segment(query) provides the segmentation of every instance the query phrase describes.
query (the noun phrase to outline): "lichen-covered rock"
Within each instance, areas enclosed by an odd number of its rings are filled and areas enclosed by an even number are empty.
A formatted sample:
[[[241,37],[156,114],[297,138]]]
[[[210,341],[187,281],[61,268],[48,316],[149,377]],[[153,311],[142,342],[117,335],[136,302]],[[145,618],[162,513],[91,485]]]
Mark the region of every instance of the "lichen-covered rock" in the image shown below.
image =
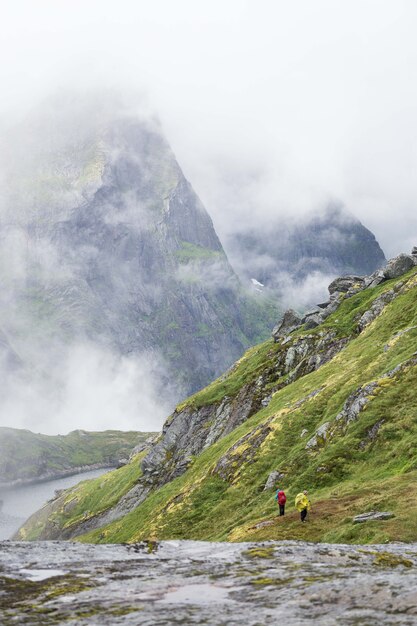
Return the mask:
[[[388,279],[397,278],[401,276],[407,272],[415,266],[415,262],[412,256],[403,253],[390,260],[383,270],[384,276]]]
[[[160,486],[185,472],[189,465],[193,456],[198,455],[202,450],[233,430],[261,407],[261,398],[256,381],[255,384],[244,386],[235,398],[224,398],[220,404],[204,406],[196,409],[192,406],[188,406],[181,410],[175,412],[165,423],[160,440],[152,447],[149,453],[142,461],[142,469],[145,477],[156,486]]]
[[[236,442],[220,459],[214,468],[213,473],[219,476],[223,479],[231,483],[235,482],[239,475],[239,471],[242,466],[255,459],[258,453],[259,448],[272,431],[270,424],[272,417],[267,422],[257,427]]]
[[[323,445],[326,440],[327,436],[331,424],[330,422],[326,422],[320,426],[317,430],[315,434],[307,443],[305,447],[306,449],[310,449],[318,447],[321,445]]]
[[[330,294],[335,294],[333,293],[340,292],[345,293],[352,290],[359,290],[364,287],[365,278],[362,276],[355,276],[350,275],[337,278],[331,282],[328,288]]]
[[[395,297],[399,295],[400,291],[400,287],[398,284],[396,287],[387,291],[383,293],[377,298],[373,302],[370,309],[363,313],[358,322],[358,330],[361,332],[382,313],[386,305],[393,301]]]

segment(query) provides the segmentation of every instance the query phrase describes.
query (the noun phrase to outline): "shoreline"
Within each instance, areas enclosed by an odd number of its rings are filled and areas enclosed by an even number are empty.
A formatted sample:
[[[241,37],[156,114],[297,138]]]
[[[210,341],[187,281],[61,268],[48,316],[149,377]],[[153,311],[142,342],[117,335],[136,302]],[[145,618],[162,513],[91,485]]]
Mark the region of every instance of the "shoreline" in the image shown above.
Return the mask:
[[[84,473],[98,469],[107,469],[109,470],[116,469],[116,465],[110,465],[108,463],[97,463],[89,465],[79,466],[62,470],[58,472],[45,474],[31,478],[20,478],[13,481],[5,482],[0,482],[0,491],[4,490],[5,491],[16,488],[48,482]]]

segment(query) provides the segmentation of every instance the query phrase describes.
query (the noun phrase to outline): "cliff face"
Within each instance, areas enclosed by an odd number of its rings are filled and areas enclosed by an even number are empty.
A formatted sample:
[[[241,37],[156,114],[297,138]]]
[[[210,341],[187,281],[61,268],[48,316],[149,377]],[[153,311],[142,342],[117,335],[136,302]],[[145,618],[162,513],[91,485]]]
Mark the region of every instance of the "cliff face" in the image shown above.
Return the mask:
[[[410,255],[400,255],[370,277],[343,277],[330,284],[330,297],[312,323],[310,314],[296,320],[289,314],[274,331],[274,338],[248,351],[225,375],[180,405],[167,421],[161,435],[136,468],[136,485],[122,491],[116,504],[91,511],[85,518],[65,511],[71,502],[80,514],[90,497],[83,487],[71,489],[31,518],[19,533],[20,538],[60,538],[81,537],[88,541],[133,541],[148,537],[236,540],[298,538],[314,540],[364,542],[392,539],[412,540],[415,506],[410,504],[410,494],[415,492],[414,450],[417,439],[415,385],[417,381],[417,308],[417,249]],[[304,488],[309,489],[317,515],[306,528],[291,511],[291,500]],[[271,489],[277,484],[287,491],[290,516],[277,522]],[[373,509],[390,511],[389,519],[367,528],[353,523],[353,516]],[[117,482],[117,474],[108,477],[109,487]],[[94,481],[87,490],[95,491]],[[291,317],[291,328],[285,327]]]
[[[170,392],[176,399],[201,387],[223,371],[252,343],[264,336],[277,312],[245,295],[214,230],[211,219],[182,172],[157,122],[99,106],[91,111],[84,103],[71,102],[54,108],[14,136],[14,151],[4,165],[6,176],[4,205],[0,229],[3,250],[14,250],[5,278],[11,290],[1,296],[3,305],[0,326],[24,362],[31,361],[43,352],[46,344],[58,345],[58,354],[72,341],[88,340],[123,355],[145,355],[158,372],[162,389],[170,383]]]

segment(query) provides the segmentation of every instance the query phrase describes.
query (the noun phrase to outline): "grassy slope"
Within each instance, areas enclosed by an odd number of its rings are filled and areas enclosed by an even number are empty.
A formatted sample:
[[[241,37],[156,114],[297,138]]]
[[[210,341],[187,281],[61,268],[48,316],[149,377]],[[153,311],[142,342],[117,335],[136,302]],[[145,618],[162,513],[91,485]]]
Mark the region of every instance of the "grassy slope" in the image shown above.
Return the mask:
[[[328,364],[275,393],[270,404],[230,434],[203,452],[184,475],[150,495],[147,500],[128,515],[104,528],[81,537],[82,541],[106,542],[135,541],[144,538],[184,538],[230,540],[290,539],[297,538],[326,541],[366,542],[417,539],[417,457],[414,450],[417,437],[417,402],[414,391],[417,381],[417,367],[406,369],[388,382],[380,379],[384,374],[411,357],[417,347],[417,327],[397,337],[397,332],[417,325],[417,271],[413,270],[401,280],[408,281],[406,291],[392,302],[376,320]],[[188,400],[187,404],[198,406],[217,401],[226,394],[235,395],[246,380],[256,378],[272,361],[280,346],[268,342],[250,350],[231,372]],[[356,421],[349,425],[344,435],[336,437],[314,453],[305,451],[306,442],[320,425],[335,418],[348,396],[360,386],[375,380],[380,381],[372,399]],[[244,451],[244,444],[235,451],[232,478],[228,483],[212,472],[218,461],[241,437],[270,419],[272,431],[260,447],[251,463],[242,463],[238,455]],[[340,337],[351,334],[356,324],[355,319],[383,291],[389,289],[395,280],[375,288],[362,292],[344,302],[336,313],[310,335],[325,328],[334,328]],[[263,485],[269,473],[275,469],[285,472],[285,478],[281,483],[288,496],[287,514],[284,519],[277,519],[273,492],[263,492]],[[296,494],[303,488],[309,489],[313,504],[309,525],[301,525],[292,503]],[[393,511],[397,517],[385,522],[352,525],[352,515],[372,509]],[[371,427],[384,419],[375,441],[360,447]],[[300,406],[296,403],[318,388],[322,390]],[[273,521],[272,525],[259,529],[252,528],[261,521]],[[61,521],[68,524],[74,521],[70,512]],[[304,428],[309,432],[304,438],[299,437]]]
[[[149,433],[110,431],[96,432],[74,431],[65,436],[51,436],[33,433],[27,430],[22,430],[7,428],[0,428],[0,458],[1,480],[5,482],[20,479],[33,479],[48,473],[57,473],[81,466],[97,464],[110,464],[116,463],[118,459],[129,456],[131,450],[148,437]]]
[[[68,525],[82,520],[84,521],[94,515],[98,515],[115,505],[124,494],[132,488],[141,475],[140,462],[146,453],[145,451],[134,456],[131,462],[127,465],[107,473],[95,479],[83,481],[65,491],[65,494],[58,499],[60,504],[58,508],[47,504],[30,519],[30,523],[23,526],[20,530],[20,537],[25,540],[32,540],[38,537],[40,531],[46,523],[58,524],[64,528]]]

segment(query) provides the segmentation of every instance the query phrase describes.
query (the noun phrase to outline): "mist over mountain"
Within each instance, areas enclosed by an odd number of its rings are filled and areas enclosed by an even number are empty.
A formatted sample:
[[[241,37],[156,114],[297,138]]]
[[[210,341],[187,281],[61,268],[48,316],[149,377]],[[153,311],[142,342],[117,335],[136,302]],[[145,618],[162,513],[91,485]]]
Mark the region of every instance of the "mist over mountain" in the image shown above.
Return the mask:
[[[76,420],[77,426],[92,427],[82,421],[93,414],[128,420],[138,419],[138,428],[162,418],[169,404],[203,386],[227,368],[250,345],[267,334],[279,311],[244,293],[215,232],[210,217],[184,175],[156,120],[128,108],[116,98],[105,93],[88,99],[68,95],[46,103],[41,111],[35,111],[23,124],[9,132],[2,170],[4,174],[0,232],[4,291],[1,295],[0,340],[2,359],[10,392],[0,408],[7,418],[28,419],[32,423],[37,413],[46,423],[58,415],[60,424]]]
[[[259,221],[257,228],[237,228],[236,232],[228,236],[225,244],[230,260],[244,283],[253,282],[259,290],[263,286],[273,291],[283,304],[302,308],[311,305],[318,297],[325,296],[327,283],[336,276],[348,274],[366,275],[381,267],[385,261],[384,253],[372,232],[342,206],[332,203],[322,211],[311,211],[299,216]]]

